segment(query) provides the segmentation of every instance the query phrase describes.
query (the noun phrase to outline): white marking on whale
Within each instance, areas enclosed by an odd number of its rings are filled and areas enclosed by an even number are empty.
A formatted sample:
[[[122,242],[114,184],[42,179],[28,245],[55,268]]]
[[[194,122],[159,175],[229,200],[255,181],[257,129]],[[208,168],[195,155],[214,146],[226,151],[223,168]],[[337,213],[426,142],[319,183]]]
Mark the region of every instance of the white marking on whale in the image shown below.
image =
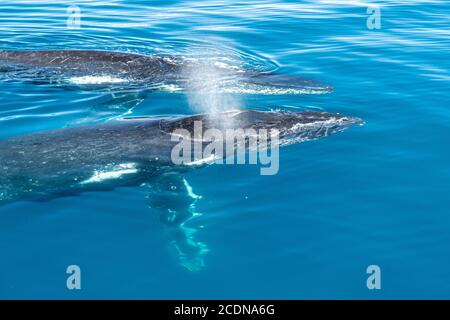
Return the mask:
[[[93,84],[97,85],[104,84],[112,84],[125,83],[129,81],[126,79],[114,77],[112,76],[104,75],[102,76],[85,76],[73,77],[69,78],[69,82],[76,85],[86,85]]]
[[[138,171],[136,163],[124,163],[113,167],[111,170],[105,171],[95,171],[92,177],[84,181],[80,182],[81,185],[85,184],[94,183],[100,183],[106,180],[117,179],[123,176],[123,175],[137,173]]]
[[[198,166],[206,164],[210,164],[214,162],[218,159],[215,155],[211,155],[208,157],[202,158],[200,159],[185,163],[185,165],[190,166]]]

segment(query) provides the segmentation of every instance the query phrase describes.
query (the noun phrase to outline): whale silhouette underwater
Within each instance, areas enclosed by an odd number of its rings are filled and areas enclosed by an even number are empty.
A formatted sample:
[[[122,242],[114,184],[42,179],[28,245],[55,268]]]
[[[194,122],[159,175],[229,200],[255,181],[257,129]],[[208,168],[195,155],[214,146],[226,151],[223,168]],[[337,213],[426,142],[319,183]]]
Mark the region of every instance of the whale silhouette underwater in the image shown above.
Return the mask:
[[[202,268],[201,257],[207,250],[203,244],[194,240],[192,231],[184,226],[194,215],[194,205],[198,198],[184,177],[185,172],[216,162],[197,158],[190,162],[175,164],[172,160],[172,151],[177,143],[173,132],[181,128],[195,138],[195,123],[200,121],[203,131],[214,129],[223,134],[229,129],[276,130],[279,134],[279,145],[284,146],[325,137],[362,123],[360,118],[333,113],[312,111],[289,112],[281,111],[233,110],[212,115],[204,114],[164,117],[149,117],[121,118],[102,123],[77,126],[23,135],[0,140],[0,206],[19,201],[47,201],[58,197],[73,196],[84,192],[110,190],[120,187],[145,186],[148,190],[148,204],[160,214],[162,221],[171,226],[176,234],[173,241],[181,264],[191,270]],[[201,84],[192,83],[192,72],[206,66],[179,57],[155,55],[143,55],[102,51],[62,50],[44,51],[0,51],[0,80],[30,82],[85,89],[94,89],[103,86],[120,89],[137,88],[147,90],[179,91],[202,90]],[[318,94],[331,92],[332,87],[317,81],[293,76],[247,70],[224,69],[219,66],[207,66],[207,71],[219,74],[219,84],[212,89],[228,93],[261,94]],[[225,158],[237,152],[238,146],[234,146],[220,157]],[[252,151],[248,148],[244,148],[246,154]]]

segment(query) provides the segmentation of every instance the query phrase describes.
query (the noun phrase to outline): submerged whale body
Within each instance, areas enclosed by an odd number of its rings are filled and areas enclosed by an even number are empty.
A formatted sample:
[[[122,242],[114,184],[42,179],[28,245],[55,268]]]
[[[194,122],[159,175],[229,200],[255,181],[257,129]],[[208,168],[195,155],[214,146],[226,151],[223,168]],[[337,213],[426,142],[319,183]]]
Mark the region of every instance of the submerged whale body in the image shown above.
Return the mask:
[[[332,87],[315,80],[269,72],[260,72],[256,70],[238,68],[221,64],[210,64],[176,56],[154,55],[144,55],[131,53],[85,50],[28,50],[24,51],[6,50],[0,51],[0,72],[6,80],[16,80],[31,81],[37,83],[48,83],[65,86],[75,86],[88,89],[104,86],[123,88],[133,87],[174,92],[181,91],[206,89],[229,93],[258,94],[320,94],[332,91]],[[216,82],[212,89],[211,81]]]
[[[14,137],[0,141],[0,204],[20,199],[29,200],[39,200],[78,193],[91,190],[107,190],[122,186],[138,186],[159,176],[172,173],[181,173],[193,166],[190,165],[175,165],[171,160],[171,152],[177,142],[172,139],[173,133],[176,129],[183,129],[193,133],[196,121],[202,121],[203,130],[214,128],[220,131],[237,128],[248,129],[275,129],[279,132],[280,144],[285,145],[316,139],[341,131],[362,121],[358,118],[323,112],[297,112],[240,110],[222,113],[213,117],[206,115],[201,115],[170,117],[151,117],[122,119],[100,124],[65,128],[57,130]]]

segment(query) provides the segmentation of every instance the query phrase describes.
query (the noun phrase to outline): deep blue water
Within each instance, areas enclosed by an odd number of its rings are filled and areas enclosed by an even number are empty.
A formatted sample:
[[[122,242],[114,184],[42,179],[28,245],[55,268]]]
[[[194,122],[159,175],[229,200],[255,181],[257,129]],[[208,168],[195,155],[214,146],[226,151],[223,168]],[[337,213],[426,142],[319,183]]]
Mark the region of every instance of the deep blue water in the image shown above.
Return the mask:
[[[195,205],[200,214],[188,223],[193,254],[183,263],[175,247],[180,237],[168,232],[146,200],[148,190],[138,187],[91,193],[44,202],[18,202],[0,207],[0,298],[7,298],[427,298],[450,298],[450,168],[450,101],[448,91],[450,87],[450,6],[447,1],[247,1],[96,1],[2,1],[0,5],[0,49],[90,49],[188,55],[232,61],[260,68],[317,79],[333,85],[336,91],[327,95],[293,96],[242,95],[231,100],[242,108],[312,108],[358,116],[365,120],[365,125],[324,139],[281,148],[279,175],[262,177],[257,166],[211,166],[190,172],[186,177],[194,192],[202,197]],[[134,115],[188,114],[198,112],[185,94],[153,93],[141,100],[111,99],[106,92],[73,90],[2,81],[0,85],[0,138],[74,125],[103,121],[127,113]],[[82,289],[71,291],[66,288],[66,267],[74,263],[82,269]],[[372,264],[381,266],[382,290],[368,290],[366,268]],[[381,28],[373,31],[367,27],[367,7],[375,5],[381,9]],[[67,28],[67,8],[75,3],[81,10],[81,27],[76,29]],[[208,109],[207,98],[200,107]]]

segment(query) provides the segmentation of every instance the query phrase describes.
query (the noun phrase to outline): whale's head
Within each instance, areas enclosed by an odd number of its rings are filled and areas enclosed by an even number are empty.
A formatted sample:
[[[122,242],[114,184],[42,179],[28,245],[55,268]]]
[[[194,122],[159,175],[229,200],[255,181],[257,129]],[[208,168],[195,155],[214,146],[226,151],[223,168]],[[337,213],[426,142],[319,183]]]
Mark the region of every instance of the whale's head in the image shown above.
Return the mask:
[[[313,111],[292,112],[279,110],[271,111],[264,111],[246,110],[238,113],[225,115],[225,118],[231,117],[233,126],[240,128],[251,128],[256,130],[263,129],[267,129],[279,133],[280,145],[288,145],[305,141],[317,139],[331,135],[356,125],[362,125],[363,122],[361,118],[334,113]]]
[[[305,141],[317,139],[342,131],[355,125],[360,125],[364,123],[360,118],[333,113],[313,111],[305,111],[295,112],[278,110],[270,111],[246,110],[234,110],[215,114],[204,114],[180,118],[164,123],[164,131],[169,132],[173,132],[178,129],[186,130],[188,134],[197,139],[201,139],[201,135],[211,129],[217,132],[222,132],[224,136],[229,129],[247,132],[250,130],[258,134],[265,129],[270,139],[271,134],[276,133],[281,146],[288,145]]]

